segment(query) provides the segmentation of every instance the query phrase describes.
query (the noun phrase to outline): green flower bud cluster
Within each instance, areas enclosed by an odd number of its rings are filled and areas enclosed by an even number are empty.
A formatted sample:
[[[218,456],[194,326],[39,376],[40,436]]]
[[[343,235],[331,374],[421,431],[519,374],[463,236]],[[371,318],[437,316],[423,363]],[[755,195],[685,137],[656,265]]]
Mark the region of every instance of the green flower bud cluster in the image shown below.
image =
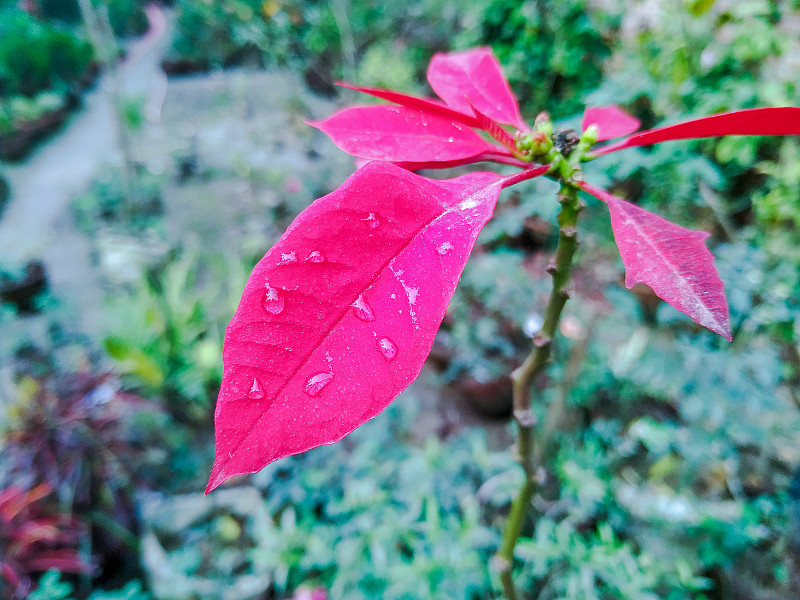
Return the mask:
[[[553,125],[548,114],[542,111],[536,118],[533,130],[529,132],[518,131],[515,135],[516,146],[520,157],[524,160],[535,160],[547,156],[553,148],[552,136],[553,132]]]

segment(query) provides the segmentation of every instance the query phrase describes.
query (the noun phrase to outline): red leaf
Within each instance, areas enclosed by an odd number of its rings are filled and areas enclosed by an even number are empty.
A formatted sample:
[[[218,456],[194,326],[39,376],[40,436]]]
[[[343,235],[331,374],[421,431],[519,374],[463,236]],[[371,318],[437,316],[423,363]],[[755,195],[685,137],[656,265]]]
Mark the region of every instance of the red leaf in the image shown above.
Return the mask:
[[[516,141],[500,124],[481,112],[470,102],[470,105],[479,123],[479,127],[485,131],[512,153],[517,152]]]
[[[404,107],[384,106],[370,106],[345,109],[323,121],[308,123],[326,133],[339,148],[352,155],[367,159],[394,162],[438,162],[468,159],[485,152],[498,151],[497,147],[491,146],[476,133],[463,124],[444,117]]]
[[[449,107],[440,101],[433,99],[416,97],[390,90],[364,87],[346,83],[338,82],[337,85],[374,96],[397,104],[409,108],[443,116],[455,121],[460,122],[470,127],[479,128],[480,126],[476,118],[471,114],[464,114]]]
[[[471,114],[469,101],[479,110],[490,118],[502,123],[510,124],[522,130],[528,130],[527,126],[520,116],[518,104],[498,62],[489,48],[480,48],[471,50],[446,54],[438,53],[434,55],[428,67],[427,78],[435,93],[452,108],[462,113]]]
[[[597,126],[600,131],[596,141],[603,141],[628,135],[638,130],[641,125],[639,120],[623,111],[617,106],[612,105],[604,107],[588,108],[585,110],[582,122],[582,131],[585,131],[589,126],[593,124]]]
[[[626,272],[626,287],[630,288],[640,282],[649,286],[657,296],[698,323],[731,341],[728,307],[722,283],[713,265],[713,256],[703,242],[710,235],[706,232],[690,230],[672,223],[661,217],[584,182],[580,184],[581,188],[607,204],[610,212],[613,232]]]
[[[800,135],[800,107],[783,107],[781,108],[761,108],[737,111],[710,116],[674,125],[641,132],[621,141],[598,149],[592,156],[599,156],[630,147],[650,145],[666,141],[732,135]]]
[[[216,408],[216,457],[207,492],[233,475],[256,472],[274,460],[324,444],[334,443],[383,410],[419,373],[477,235],[491,215],[501,189],[502,177],[488,173],[475,173],[447,181],[431,181],[387,163],[371,162],[352,175],[339,189],[311,204],[253,270],[226,334],[224,350],[224,377]]]
[[[90,573],[94,570],[92,566],[81,559],[79,552],[76,550],[49,550],[38,553],[36,557],[28,561],[26,565],[30,571],[45,571],[53,569],[61,572],[78,574],[83,573]]]

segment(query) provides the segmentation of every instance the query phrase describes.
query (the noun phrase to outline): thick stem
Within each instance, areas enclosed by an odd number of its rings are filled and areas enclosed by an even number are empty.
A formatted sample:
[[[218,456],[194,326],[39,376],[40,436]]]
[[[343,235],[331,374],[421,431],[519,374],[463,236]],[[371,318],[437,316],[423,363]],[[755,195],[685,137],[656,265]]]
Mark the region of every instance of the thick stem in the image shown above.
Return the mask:
[[[553,280],[553,288],[546,307],[542,329],[534,336],[532,350],[521,366],[512,373],[514,414],[518,430],[517,448],[519,461],[524,471],[525,479],[518,495],[513,503],[496,559],[505,596],[509,600],[516,600],[518,596],[513,584],[513,569],[514,549],[521,534],[525,516],[529,507],[536,486],[536,467],[534,463],[534,433],[535,419],[532,409],[531,389],[535,378],[546,366],[551,356],[552,342],[556,332],[564,306],[569,296],[570,269],[577,245],[577,221],[582,205],[578,197],[578,188],[568,183],[562,183],[558,198],[562,206],[558,217],[559,229],[559,238],[554,260],[548,268]]]

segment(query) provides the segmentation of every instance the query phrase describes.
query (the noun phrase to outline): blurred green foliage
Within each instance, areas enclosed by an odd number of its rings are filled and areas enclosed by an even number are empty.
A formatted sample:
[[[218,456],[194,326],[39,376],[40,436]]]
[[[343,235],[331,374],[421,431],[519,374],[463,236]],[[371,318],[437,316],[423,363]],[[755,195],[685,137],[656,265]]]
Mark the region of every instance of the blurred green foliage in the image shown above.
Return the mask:
[[[32,0],[27,3],[6,1],[0,3],[0,135],[9,136],[16,134],[27,137],[33,128],[40,135],[47,128],[63,119],[68,109],[76,105],[81,93],[94,77],[96,58],[94,49],[85,33],[77,0]],[[128,36],[143,33],[147,27],[147,20],[143,9],[144,3],[137,0],[94,0],[96,6],[105,11],[115,35]],[[27,147],[38,137],[31,134],[29,140],[19,143]],[[24,153],[24,148],[9,153],[16,157]]]
[[[531,122],[538,112],[546,109],[555,120],[573,115],[583,108],[583,96],[602,82],[604,63],[611,53],[614,33],[619,24],[624,5],[611,10],[607,7],[592,10],[587,0],[491,0],[481,3],[482,11],[476,27],[465,30],[456,40],[457,46],[465,48],[483,44],[490,44],[500,61],[525,114]]]
[[[292,590],[302,583],[320,585],[328,589],[330,598],[491,598],[492,588],[488,560],[498,540],[498,531],[489,525],[491,514],[497,516],[496,501],[502,506],[508,499],[501,490],[481,495],[480,485],[515,468],[508,454],[487,451],[485,434],[475,431],[440,442],[432,437],[422,442],[407,438],[417,419],[422,418],[407,395],[404,402],[397,403],[380,417],[353,433],[343,445],[326,447],[270,465],[255,478],[255,484],[263,486],[267,505],[279,526],[269,547],[256,550],[256,558],[274,571],[277,590]]]
[[[103,342],[107,354],[115,360],[121,372],[134,378],[133,384],[142,386],[152,394],[161,394],[174,417],[209,427],[213,407],[211,402],[222,379],[222,343],[226,321],[235,308],[247,277],[245,266],[239,262],[220,256],[187,251],[164,265],[151,268],[142,282],[129,293],[115,297],[107,315],[109,334]]]
[[[450,47],[453,32],[461,29],[470,14],[475,12],[473,6],[457,7],[441,0],[407,3],[341,0],[304,2],[297,0],[223,0],[216,2],[201,0],[177,0],[177,32],[166,60],[168,67],[177,71],[203,69],[245,64],[266,66],[285,65],[305,72],[307,80],[313,89],[331,94],[333,81],[344,77],[350,79],[358,78],[363,84],[395,86],[412,90],[434,50]]]
[[[49,90],[66,94],[85,74],[92,56],[90,44],[69,29],[44,22],[21,10],[5,8],[0,15],[0,93],[6,98],[17,96],[33,97],[38,93]]]
[[[553,364],[541,381],[537,415],[542,424],[551,405],[564,402],[554,445],[546,450],[539,490],[518,551],[518,584],[529,598],[713,600],[795,599],[800,575],[800,453],[797,449],[800,409],[800,143],[796,139],[738,137],[627,150],[586,166],[594,182],[688,227],[709,229],[717,266],[726,284],[735,338],[731,346],[646,294],[626,291],[605,208],[590,200],[581,222],[582,249]],[[546,109],[565,126],[574,126],[584,104],[621,104],[649,127],[736,108],[797,103],[800,3],[770,0],[556,1],[485,0],[458,7],[436,0],[417,3],[179,0],[175,3],[177,32],[169,59],[201,66],[284,65],[326,82],[344,76],[362,83],[418,92],[429,56],[436,50],[488,43],[500,58],[529,119]],[[187,578],[214,560],[221,570],[255,562],[274,576],[265,598],[287,598],[301,586],[325,587],[330,598],[494,598],[499,593],[489,563],[520,476],[509,452],[492,450],[485,434],[473,429],[448,437],[449,426],[433,427],[437,411],[420,412],[414,391],[339,444],[277,462],[251,478],[272,521],[273,534],[231,556],[238,520],[221,515],[173,537]],[[211,458],[210,416],[220,377],[223,332],[253,261],[244,249],[236,257],[172,240],[137,267],[137,276],[109,285],[109,305],[97,352],[122,375],[125,385],[166,408],[143,423],[163,437],[133,472],[167,496],[200,490]],[[502,384],[528,347],[548,293],[547,261],[555,241],[551,225],[558,206],[546,181],[534,182],[503,198],[463,276],[436,344],[442,383],[462,394],[484,393],[484,407],[502,403]],[[137,199],[126,198],[115,176],[94,186],[74,207],[80,230],[94,238],[110,230],[136,239],[164,241],[167,218],[193,222],[194,213],[168,216],[170,172],[140,178]],[[8,39],[8,60],[27,60],[33,75],[12,85],[41,85],[27,95],[15,87],[15,116],[54,106],[69,79],[37,71],[36,58],[16,55],[47,28],[28,16],[16,15],[19,33]],[[275,210],[256,203],[234,217],[258,223],[251,230],[266,238],[303,203],[282,190]],[[282,186],[282,175],[270,161],[235,155],[231,161],[257,192]],[[47,573],[33,599],[86,597],[81,587]],[[132,583],[89,598],[144,600],[145,565],[137,564]],[[203,235],[230,236],[237,226],[219,219]],[[135,477],[111,474],[107,485],[117,494]],[[16,119],[0,101],[0,127]],[[4,326],[17,316],[0,311]],[[0,397],[8,376],[0,369]],[[202,183],[220,175],[208,169]]]

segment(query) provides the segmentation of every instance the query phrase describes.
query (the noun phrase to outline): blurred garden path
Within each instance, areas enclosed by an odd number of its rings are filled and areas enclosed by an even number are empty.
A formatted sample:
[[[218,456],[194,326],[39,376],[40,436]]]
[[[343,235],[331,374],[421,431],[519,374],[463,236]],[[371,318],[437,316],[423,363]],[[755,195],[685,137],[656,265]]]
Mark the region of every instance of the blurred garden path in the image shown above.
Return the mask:
[[[91,241],[77,231],[67,210],[70,204],[107,164],[121,161],[117,139],[118,126],[112,101],[111,86],[118,85],[120,94],[126,97],[146,96],[148,108],[156,105],[163,97],[166,79],[158,64],[169,40],[167,21],[162,10],[153,6],[147,12],[150,28],[146,35],[129,45],[127,59],[121,62],[115,74],[103,73],[94,88],[84,96],[82,108],[69,120],[63,131],[43,144],[27,159],[19,164],[3,165],[3,173],[11,187],[11,199],[0,222],[0,256],[5,267],[21,266],[27,260],[40,259],[46,264],[51,287],[57,297],[69,297],[71,302],[80,307],[86,325],[92,327],[91,309],[99,306],[102,292],[96,273],[91,269]]]

